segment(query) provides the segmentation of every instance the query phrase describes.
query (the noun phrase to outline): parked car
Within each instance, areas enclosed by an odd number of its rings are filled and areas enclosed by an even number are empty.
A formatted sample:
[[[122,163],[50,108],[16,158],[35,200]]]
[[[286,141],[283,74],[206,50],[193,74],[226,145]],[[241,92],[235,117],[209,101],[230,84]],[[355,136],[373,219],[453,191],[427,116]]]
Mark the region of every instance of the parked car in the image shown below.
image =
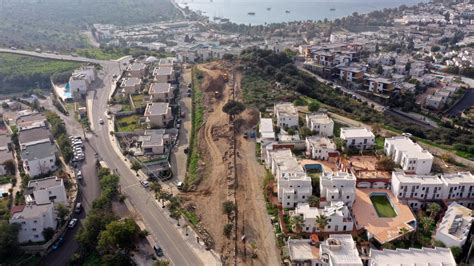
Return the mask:
[[[157,245],[156,244],[153,248],[155,252],[155,254],[159,257],[165,256],[164,255],[162,248]]]
[[[180,181],[180,182],[177,183],[177,186],[178,190],[182,190],[184,187],[184,183]]]
[[[145,188],[148,188],[149,186],[149,182],[146,180],[140,180],[141,185]]]
[[[64,240],[63,236],[62,238],[61,236],[52,246],[52,250],[56,250],[63,244]]]
[[[74,212],[76,213],[80,213],[82,210],[82,205],[80,202],[76,204]]]
[[[102,125],[104,124],[104,120],[103,119],[99,119],[99,124]]]
[[[74,219],[71,219],[68,225],[68,228],[74,228],[76,226],[78,219],[76,218],[72,218]]]
[[[82,180],[83,178],[82,172],[80,170],[76,172],[76,179],[78,180]]]

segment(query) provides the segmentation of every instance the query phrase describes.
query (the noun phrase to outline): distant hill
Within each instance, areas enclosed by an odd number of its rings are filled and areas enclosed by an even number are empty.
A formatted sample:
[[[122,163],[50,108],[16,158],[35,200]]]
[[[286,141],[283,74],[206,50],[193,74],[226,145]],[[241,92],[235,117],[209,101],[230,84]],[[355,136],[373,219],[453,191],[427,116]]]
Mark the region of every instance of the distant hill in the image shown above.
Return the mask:
[[[41,0],[0,0],[0,46],[7,47],[13,46],[19,48],[40,48],[58,51],[71,50],[88,46],[86,38],[80,34],[80,30],[87,30],[92,23],[107,23],[121,25],[129,25],[163,21],[177,18],[181,15],[168,0]]]

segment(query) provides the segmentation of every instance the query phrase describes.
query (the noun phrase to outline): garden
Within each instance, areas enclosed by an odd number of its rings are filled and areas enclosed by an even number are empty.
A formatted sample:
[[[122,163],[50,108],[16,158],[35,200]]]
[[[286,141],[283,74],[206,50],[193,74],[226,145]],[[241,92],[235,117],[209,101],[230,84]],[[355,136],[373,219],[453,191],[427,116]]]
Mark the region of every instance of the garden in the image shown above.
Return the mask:
[[[380,218],[391,218],[396,216],[397,215],[388,198],[386,195],[371,195],[370,198],[373,205],[377,213]]]

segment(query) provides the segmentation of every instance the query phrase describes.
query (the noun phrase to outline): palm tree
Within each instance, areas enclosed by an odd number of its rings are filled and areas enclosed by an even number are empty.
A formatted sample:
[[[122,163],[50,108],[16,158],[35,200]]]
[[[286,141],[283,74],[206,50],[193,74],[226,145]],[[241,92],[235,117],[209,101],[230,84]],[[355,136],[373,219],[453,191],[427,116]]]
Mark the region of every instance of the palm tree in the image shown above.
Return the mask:
[[[325,229],[329,222],[328,217],[323,214],[322,214],[316,217],[316,225],[319,229],[321,231],[321,235],[323,235],[323,233],[325,230]]]
[[[160,183],[158,182],[152,182],[150,188],[151,186],[152,191],[156,192],[155,193],[155,198],[158,198],[162,190],[162,187]]]
[[[428,208],[427,208],[430,213],[430,218],[434,219],[441,209],[441,206],[437,203],[433,203],[435,202],[428,204]]]
[[[302,216],[300,215],[295,215],[290,218],[290,223],[295,230],[295,233],[300,234],[302,229],[302,227],[304,220]]]
[[[421,217],[420,222],[420,224],[425,232],[428,232],[431,226],[434,221],[432,218],[424,216],[425,217]]]
[[[399,235],[401,235],[403,239],[406,239],[406,234],[410,231],[405,227],[403,227],[399,229]]]

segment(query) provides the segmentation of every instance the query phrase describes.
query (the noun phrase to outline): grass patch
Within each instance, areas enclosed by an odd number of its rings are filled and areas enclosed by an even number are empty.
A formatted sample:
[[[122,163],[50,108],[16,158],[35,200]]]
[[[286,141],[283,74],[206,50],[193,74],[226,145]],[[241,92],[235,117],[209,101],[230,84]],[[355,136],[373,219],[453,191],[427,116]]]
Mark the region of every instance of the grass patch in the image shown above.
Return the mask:
[[[9,176],[0,176],[0,185],[7,184],[11,182],[11,177]]]
[[[375,146],[376,150],[383,150],[384,148],[384,146],[385,138],[384,138],[380,136],[376,136],[375,141]]]
[[[387,196],[383,195],[375,195],[370,197],[372,203],[379,217],[384,218],[391,218],[396,216],[396,212],[395,211],[391,205]]]
[[[147,103],[144,100],[145,96],[142,94],[137,94],[132,96],[132,100],[134,104],[135,108],[143,108],[145,107]]]
[[[90,48],[76,49],[76,53],[81,56],[101,60],[113,60],[121,58],[129,55],[136,58],[143,55],[154,56],[158,58],[169,57],[174,56],[170,53],[165,52],[153,51],[148,50],[139,48],[122,48],[114,47],[94,48]]]
[[[140,124],[139,126],[139,121],[140,117],[137,115],[129,115],[131,116],[127,116],[121,117],[116,119],[117,128],[119,132],[132,132],[138,129],[140,129],[142,128]]]
[[[182,213],[186,218],[193,226],[197,226],[199,224],[200,220],[196,213],[188,211],[183,209],[182,212]]]
[[[198,171],[200,156],[198,144],[198,132],[200,127],[203,122],[204,116],[204,107],[202,101],[203,96],[200,88],[202,81],[203,77],[201,72],[197,68],[193,68],[192,71],[192,116],[191,120],[192,123],[191,136],[189,148],[190,149],[187,164],[188,170],[187,174],[185,181],[188,187],[197,184],[200,180],[199,176]]]

